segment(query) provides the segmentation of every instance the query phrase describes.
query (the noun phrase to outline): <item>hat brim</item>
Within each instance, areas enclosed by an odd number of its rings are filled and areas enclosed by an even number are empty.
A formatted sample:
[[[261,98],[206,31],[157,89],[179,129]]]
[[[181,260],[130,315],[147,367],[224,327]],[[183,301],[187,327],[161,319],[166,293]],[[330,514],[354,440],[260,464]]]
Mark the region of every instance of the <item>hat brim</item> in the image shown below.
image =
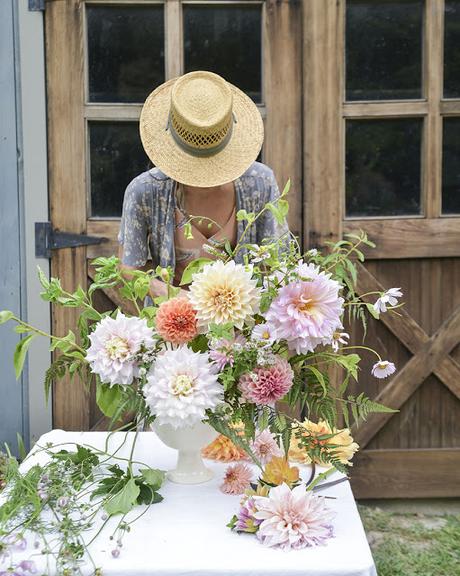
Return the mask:
[[[140,137],[146,153],[155,166],[172,179],[188,186],[207,187],[217,186],[233,181],[243,174],[256,159],[262,146],[264,135],[263,121],[255,103],[243,92],[229,83],[233,96],[233,110],[235,121],[231,137],[226,146],[214,155],[205,157],[194,156],[181,148],[176,142],[167,126],[171,101],[171,90],[176,79],[172,79],[161,85],[150,94],[144,104],[140,118]]]

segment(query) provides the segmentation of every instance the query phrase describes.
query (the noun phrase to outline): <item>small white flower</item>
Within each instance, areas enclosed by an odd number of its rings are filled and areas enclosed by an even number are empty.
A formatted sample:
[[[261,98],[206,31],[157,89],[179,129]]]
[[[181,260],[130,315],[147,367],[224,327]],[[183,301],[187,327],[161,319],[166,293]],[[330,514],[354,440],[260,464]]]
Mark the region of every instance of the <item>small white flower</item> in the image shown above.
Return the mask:
[[[377,378],[382,379],[387,377],[394,373],[396,370],[394,363],[384,360],[386,361],[380,361],[374,364],[372,368],[372,375]]]
[[[391,288],[385,292],[382,296],[378,298],[374,305],[374,310],[378,313],[383,313],[387,311],[387,304],[391,306],[396,306],[398,303],[398,298],[402,297],[402,293],[400,288]]]
[[[251,335],[251,339],[257,342],[261,345],[265,347],[265,346],[269,346],[275,341],[275,336],[271,327],[266,323],[262,323],[264,324],[259,324],[254,327]]]
[[[316,249],[310,249],[307,253],[308,256],[314,257],[318,254],[318,250]]]
[[[252,244],[249,248],[249,254],[252,262],[255,263],[261,262],[270,258],[270,252],[268,246],[261,246],[256,244]]]
[[[348,341],[350,337],[348,333],[344,332],[340,332],[336,331],[333,335],[330,343],[334,351],[337,352],[339,348],[339,344],[344,344],[344,345],[348,344]]]

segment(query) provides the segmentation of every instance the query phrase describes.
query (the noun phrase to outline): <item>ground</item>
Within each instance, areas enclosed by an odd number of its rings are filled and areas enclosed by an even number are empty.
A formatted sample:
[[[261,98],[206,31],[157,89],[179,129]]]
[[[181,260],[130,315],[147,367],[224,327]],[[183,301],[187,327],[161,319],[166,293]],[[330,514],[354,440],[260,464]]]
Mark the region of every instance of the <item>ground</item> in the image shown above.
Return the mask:
[[[449,507],[453,513],[446,513],[446,507],[421,508],[427,513],[408,511],[396,511],[392,508],[383,509],[372,505],[360,505],[359,509],[376,565],[379,576],[460,576],[460,516],[457,507]]]

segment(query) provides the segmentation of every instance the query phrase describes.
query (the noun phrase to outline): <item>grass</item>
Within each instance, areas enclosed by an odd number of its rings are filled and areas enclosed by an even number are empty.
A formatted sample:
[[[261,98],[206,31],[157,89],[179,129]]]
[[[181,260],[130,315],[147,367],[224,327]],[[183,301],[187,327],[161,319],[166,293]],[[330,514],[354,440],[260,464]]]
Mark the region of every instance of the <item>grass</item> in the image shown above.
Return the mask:
[[[460,576],[460,516],[449,515],[439,516],[406,513],[402,514],[383,511],[377,508],[358,506],[377,568],[378,576]]]

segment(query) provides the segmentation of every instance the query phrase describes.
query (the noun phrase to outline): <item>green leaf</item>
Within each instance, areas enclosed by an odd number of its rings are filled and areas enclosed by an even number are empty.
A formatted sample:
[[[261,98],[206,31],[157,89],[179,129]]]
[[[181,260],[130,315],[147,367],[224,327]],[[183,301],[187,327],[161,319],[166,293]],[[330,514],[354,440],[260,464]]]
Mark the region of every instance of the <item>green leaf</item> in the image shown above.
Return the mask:
[[[125,514],[129,512],[135,505],[140,492],[140,489],[133,478],[130,478],[123,488],[105,503],[104,508],[109,515],[115,515],[120,513]]]
[[[18,453],[21,461],[25,459],[27,455],[27,451],[22,437],[18,432],[17,434]]]
[[[123,392],[121,387],[117,385],[111,386],[107,384],[98,383],[96,390],[96,400],[97,404],[101,410],[107,417],[112,418],[115,414],[123,398]]]
[[[15,369],[16,379],[20,379],[19,378],[22,372],[27,352],[31,342],[35,335],[31,334],[25,338],[21,339],[17,345],[14,353],[14,357],[13,361]]]
[[[189,263],[184,270],[182,276],[180,283],[180,286],[185,285],[191,283],[193,275],[201,271],[204,266],[209,263],[213,262],[213,260],[206,258],[198,258]]]
[[[335,356],[336,362],[342,366],[356,379],[358,375],[358,365],[361,359],[358,354],[349,354],[344,356]]]
[[[287,215],[289,210],[289,204],[287,200],[281,199],[279,201],[278,199],[277,205],[281,215],[282,215],[283,219],[286,218]]]
[[[291,185],[291,181],[292,180],[288,179],[280,197],[282,198],[288,194],[290,190]]]
[[[324,376],[318,369],[313,366],[308,365],[306,368],[311,371],[314,375],[316,379],[321,386],[323,390],[323,396],[326,396],[327,392],[327,385]]]
[[[11,319],[14,318],[14,313],[8,310],[2,310],[4,311],[0,311],[0,325],[5,323]]]
[[[136,503],[140,505],[144,504],[147,505],[155,504],[160,502],[164,499],[160,494],[152,489],[148,484],[142,483],[139,487],[140,491],[139,495],[137,499]]]
[[[379,312],[375,310],[374,305],[369,303],[366,303],[365,305],[368,311],[375,319],[379,319],[380,317],[380,316]]]
[[[236,215],[237,221],[247,221],[249,225],[250,224],[254,222],[255,218],[255,214],[253,213],[248,213],[246,210],[242,209],[238,211]]]
[[[145,481],[145,483],[149,485],[152,489],[154,491],[158,490],[161,486],[164,480],[165,476],[165,472],[161,470],[155,469],[141,469],[139,470],[143,477]]]

